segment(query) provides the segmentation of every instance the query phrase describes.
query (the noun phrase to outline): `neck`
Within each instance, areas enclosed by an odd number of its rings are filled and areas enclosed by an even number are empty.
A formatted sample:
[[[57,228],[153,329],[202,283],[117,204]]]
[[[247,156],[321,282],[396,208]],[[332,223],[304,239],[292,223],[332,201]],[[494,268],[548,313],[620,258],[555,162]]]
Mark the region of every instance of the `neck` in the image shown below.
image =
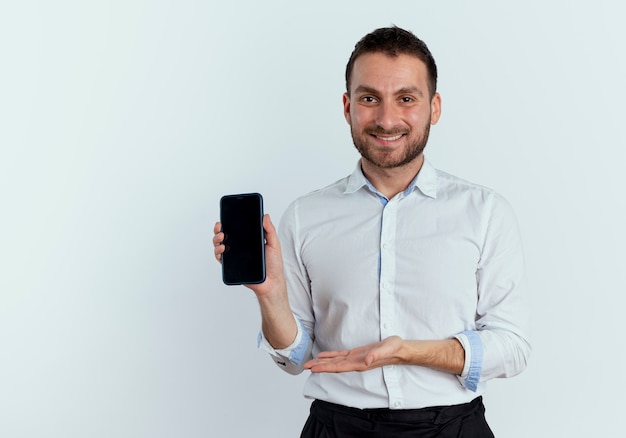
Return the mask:
[[[406,189],[419,172],[424,162],[424,157],[421,153],[417,158],[403,166],[388,169],[377,167],[370,162],[362,158],[360,161],[362,170],[365,176],[376,189],[388,199],[390,199]]]

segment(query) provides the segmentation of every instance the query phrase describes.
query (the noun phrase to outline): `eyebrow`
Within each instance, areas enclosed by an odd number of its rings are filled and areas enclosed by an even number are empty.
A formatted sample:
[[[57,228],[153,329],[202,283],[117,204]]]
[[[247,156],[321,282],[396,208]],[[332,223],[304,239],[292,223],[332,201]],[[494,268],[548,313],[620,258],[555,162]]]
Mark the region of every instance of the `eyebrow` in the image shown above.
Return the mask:
[[[419,88],[412,86],[403,87],[397,90],[395,94],[416,94],[423,98],[424,94]],[[375,88],[365,85],[360,85],[355,89],[355,93],[379,94],[379,92]]]

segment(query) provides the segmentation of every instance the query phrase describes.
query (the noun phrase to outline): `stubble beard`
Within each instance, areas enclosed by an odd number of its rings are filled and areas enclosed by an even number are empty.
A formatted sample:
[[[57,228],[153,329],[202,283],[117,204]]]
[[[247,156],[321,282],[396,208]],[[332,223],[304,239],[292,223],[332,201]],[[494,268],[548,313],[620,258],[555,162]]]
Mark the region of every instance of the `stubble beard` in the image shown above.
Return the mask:
[[[430,121],[428,121],[423,128],[421,135],[406,145],[402,154],[399,158],[393,159],[388,153],[376,153],[376,149],[380,147],[369,142],[369,135],[390,136],[404,134],[408,137],[412,132],[405,129],[399,129],[385,130],[379,127],[375,127],[370,129],[365,129],[363,134],[357,133],[351,125],[351,133],[355,147],[359,152],[362,158],[379,168],[384,169],[391,169],[404,166],[412,162],[422,154],[428,141],[430,128]]]

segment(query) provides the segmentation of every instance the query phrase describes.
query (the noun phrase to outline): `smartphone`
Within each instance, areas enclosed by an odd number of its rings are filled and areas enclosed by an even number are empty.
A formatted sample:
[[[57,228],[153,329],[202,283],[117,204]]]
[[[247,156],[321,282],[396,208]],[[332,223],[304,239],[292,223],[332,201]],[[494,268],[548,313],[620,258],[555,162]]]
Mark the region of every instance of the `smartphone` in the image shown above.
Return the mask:
[[[263,226],[263,199],[260,193],[244,193],[246,194],[224,195],[220,201],[220,219],[225,238],[224,242],[226,249],[222,256],[222,272],[223,282],[228,285],[255,284],[264,282],[266,273],[265,264],[265,238]]]

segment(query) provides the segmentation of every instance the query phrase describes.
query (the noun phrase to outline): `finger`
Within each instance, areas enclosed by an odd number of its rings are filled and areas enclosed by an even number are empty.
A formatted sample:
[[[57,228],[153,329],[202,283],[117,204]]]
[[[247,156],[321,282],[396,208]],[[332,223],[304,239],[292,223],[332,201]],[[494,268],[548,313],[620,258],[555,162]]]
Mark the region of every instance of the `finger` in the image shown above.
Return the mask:
[[[214,247],[218,247],[218,246],[222,245],[225,238],[225,234],[221,231],[221,224],[220,222],[216,222],[213,229],[214,233],[213,239],[212,239]]]
[[[222,263],[222,254],[223,254],[225,249],[223,245],[219,247],[216,247],[214,251],[214,255],[216,259],[219,263]]]
[[[311,360],[303,365],[303,369],[304,368],[316,373],[323,372],[334,372],[330,370],[330,368],[331,364],[322,362],[315,360]]]
[[[224,233],[218,231],[213,238],[214,252],[214,256],[218,262],[222,263],[222,254],[225,252],[226,248],[223,243],[224,237],[225,239]],[[214,228],[214,231],[219,230],[218,226],[219,224],[218,222]]]
[[[226,252],[226,246],[222,244],[217,246],[214,249],[214,253],[216,256],[220,256],[220,259],[223,253]]]
[[[313,360],[308,362],[304,366],[304,368],[309,370],[314,373],[334,373],[339,372],[337,364],[330,362],[321,362],[317,360]]]
[[[328,358],[343,357],[348,356],[350,352],[350,350],[343,350],[339,351],[329,351],[321,352],[317,355],[318,359]]]
[[[222,245],[225,237],[224,233],[220,232],[216,234],[215,234],[213,238],[213,245],[216,246]]]
[[[342,360],[338,362],[336,361],[311,361],[314,363],[307,363],[308,367],[305,367],[314,373],[336,373],[356,371],[365,371],[367,368],[364,363],[360,362],[355,362]]]
[[[263,227],[265,231],[265,237],[267,245],[271,247],[278,248],[280,247],[280,245],[277,233],[269,215],[270,214],[265,214],[263,218]]]

